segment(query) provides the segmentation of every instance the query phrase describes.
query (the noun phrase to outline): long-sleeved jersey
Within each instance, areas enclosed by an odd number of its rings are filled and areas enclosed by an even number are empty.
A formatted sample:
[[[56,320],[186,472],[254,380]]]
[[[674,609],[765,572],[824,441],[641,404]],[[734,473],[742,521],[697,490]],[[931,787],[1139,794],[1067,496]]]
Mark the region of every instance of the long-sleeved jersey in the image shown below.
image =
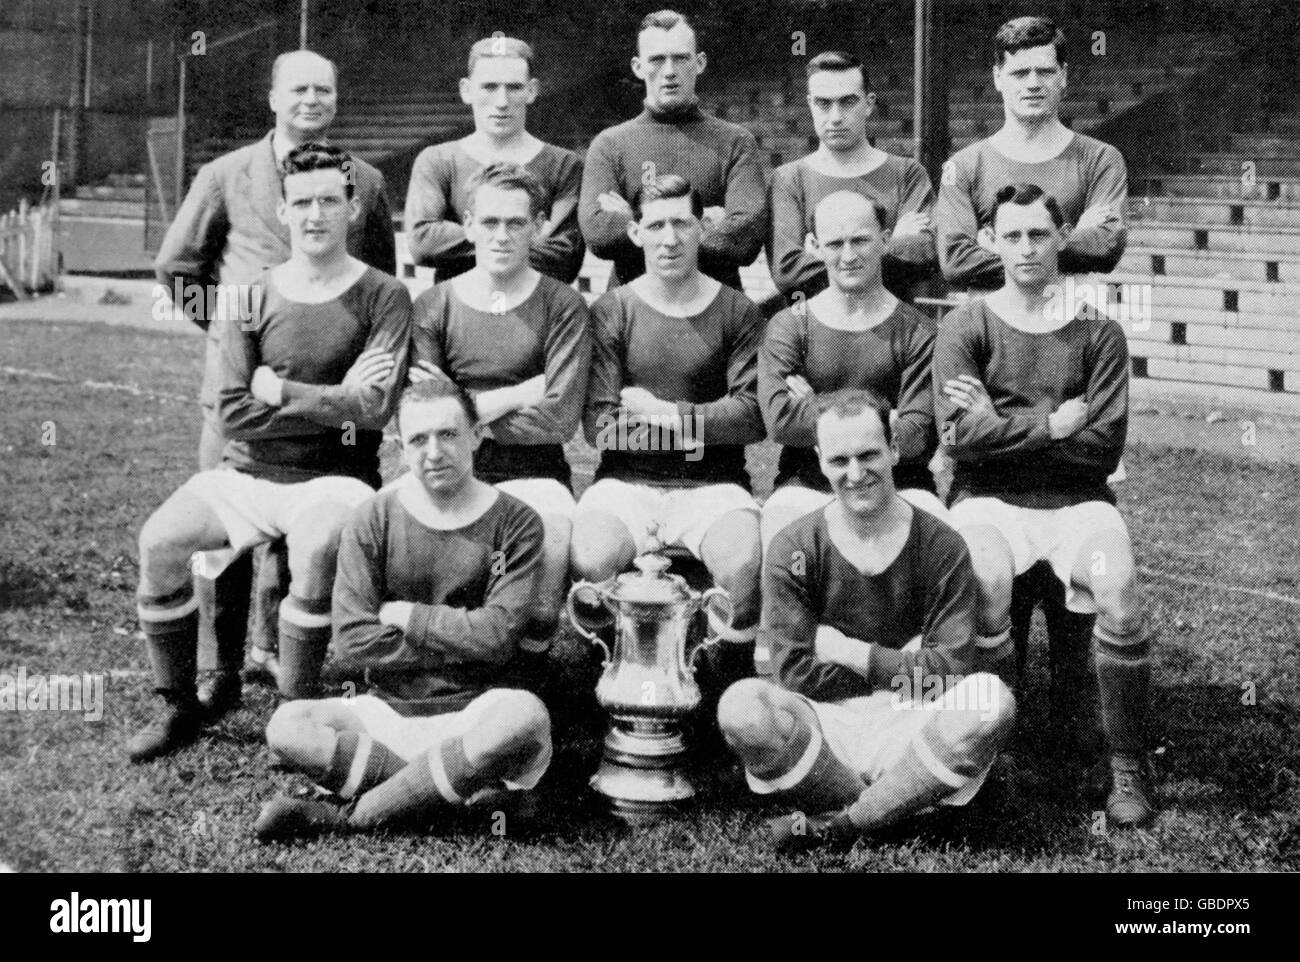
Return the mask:
[[[1123,222],[1127,200],[1127,175],[1123,157],[1115,147],[1076,132],[1059,156],[1030,164],[1007,158],[988,138],[964,148],[945,164],[934,214],[938,236],[938,252],[943,274],[950,286],[959,289],[993,290],[1001,286],[1005,275],[998,255],[980,246],[976,238],[979,228],[991,218],[996,192],[1012,183],[1033,183],[1057,200],[1067,223],[1074,225],[1087,208],[1108,203],[1120,217],[1119,224],[1072,231],[1060,256],[1060,271],[1069,274],[1113,271],[1124,253],[1127,234]]]
[[[409,473],[357,508],[341,534],[332,600],[333,655],[348,666],[363,669],[375,693],[404,715],[427,715],[459,710],[487,689],[506,683],[519,639],[531,613],[542,555],[543,524],[531,508],[503,492],[481,517],[457,529],[438,529],[423,523],[404,501],[417,499],[419,479]],[[379,623],[379,608],[389,601],[410,602],[414,606],[406,630]]]

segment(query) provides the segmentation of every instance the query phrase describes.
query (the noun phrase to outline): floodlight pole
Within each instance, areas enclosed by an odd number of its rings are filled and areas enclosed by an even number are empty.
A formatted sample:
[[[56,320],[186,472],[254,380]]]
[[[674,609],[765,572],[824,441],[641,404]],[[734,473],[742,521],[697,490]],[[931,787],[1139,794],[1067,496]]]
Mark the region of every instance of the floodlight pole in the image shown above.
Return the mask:
[[[308,30],[309,0],[301,0],[300,5],[299,44],[299,49],[304,50],[308,48]]]
[[[914,114],[913,129],[917,142],[916,159],[926,170],[934,184],[940,184],[942,166],[950,152],[947,61],[945,50],[943,0],[915,0],[914,43]]]

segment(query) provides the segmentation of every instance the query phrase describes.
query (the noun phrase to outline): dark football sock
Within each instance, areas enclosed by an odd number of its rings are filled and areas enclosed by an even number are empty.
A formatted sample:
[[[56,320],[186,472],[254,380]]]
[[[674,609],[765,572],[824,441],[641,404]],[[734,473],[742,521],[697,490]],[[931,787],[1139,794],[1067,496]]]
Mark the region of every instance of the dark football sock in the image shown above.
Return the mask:
[[[400,772],[407,764],[385,745],[373,739],[369,734],[341,730],[337,735],[335,749],[329,766],[317,783],[344,799],[351,799],[364,794]]]
[[[358,828],[373,828],[388,824],[414,821],[427,818],[451,804],[437,783],[433,770],[435,765],[441,766],[441,762],[434,757],[441,749],[436,747],[419,755],[392,777],[360,796],[348,818],[349,824]]]
[[[291,595],[281,604],[280,613],[279,640],[280,690],[284,697],[290,699],[306,699],[318,697],[321,673],[331,635],[331,622],[329,612],[329,599],[302,599]]]
[[[1141,626],[1126,635],[1113,634],[1097,620],[1093,636],[1102,725],[1110,751],[1115,754],[1139,758],[1145,755],[1147,744],[1146,722],[1151,674],[1150,653],[1151,645]]]
[[[187,582],[181,589],[167,596],[142,596],[138,598],[138,616],[145,638],[157,690],[183,701],[193,701],[195,694],[197,669],[198,603],[193,594],[192,585]]]
[[[947,743],[940,729],[937,718],[931,718],[924,727],[909,743],[899,760],[867,788],[849,809],[850,820],[863,832],[882,828],[938,803],[963,787],[981,772],[982,767]]]

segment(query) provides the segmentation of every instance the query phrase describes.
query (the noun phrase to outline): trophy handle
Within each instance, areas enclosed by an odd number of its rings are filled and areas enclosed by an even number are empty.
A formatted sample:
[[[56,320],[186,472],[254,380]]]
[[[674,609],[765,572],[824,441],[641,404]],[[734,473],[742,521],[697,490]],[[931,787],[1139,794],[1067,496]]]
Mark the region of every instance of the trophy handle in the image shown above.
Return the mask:
[[[699,599],[699,609],[704,611],[706,615],[706,624],[709,611],[714,602],[720,601],[725,608],[725,622],[729,627],[734,617],[734,609],[728,593],[721,587],[715,586],[706,590]],[[692,673],[695,669],[695,658],[701,652],[716,645],[728,643],[715,636],[710,638],[706,633],[706,639],[694,648],[687,660]]]
[[[594,604],[606,606],[598,585],[587,581],[579,581],[572,585],[566,599],[566,607],[569,619],[576,631],[591,643],[599,647],[603,654],[603,667],[608,667],[612,659],[612,654],[607,644],[595,633],[590,631],[584,626],[579,618],[575,609],[575,600],[579,593],[585,591],[590,593],[594,598]]]

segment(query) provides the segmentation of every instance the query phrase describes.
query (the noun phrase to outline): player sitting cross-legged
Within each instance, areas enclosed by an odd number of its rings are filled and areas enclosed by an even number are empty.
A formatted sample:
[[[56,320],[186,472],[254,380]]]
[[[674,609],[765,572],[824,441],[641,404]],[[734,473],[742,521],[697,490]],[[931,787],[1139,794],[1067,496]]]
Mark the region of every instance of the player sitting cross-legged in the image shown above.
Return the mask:
[[[196,698],[197,602],[191,584],[190,559],[196,553],[229,545],[237,555],[275,538],[287,539],[291,577],[289,595],[280,606],[280,689],[289,698],[314,694],[330,633],[329,606],[338,534],[350,509],[370,496],[379,479],[378,449],[400,385],[405,379],[411,320],[411,299],[402,283],[347,254],[348,224],[359,215],[350,157],[336,148],[307,143],[289,153],[282,170],[284,196],[278,214],[292,236],[290,260],[264,274],[251,320],[224,324],[218,406],[226,444],[222,467],[197,473],[152,514],[141,530],[138,609],[158,689],[167,703],[165,710],[130,742],[130,757],[138,762],[174,750],[196,738],[203,718]]]
[[[992,673],[972,673],[977,585],[962,538],[944,522],[897,496],[891,472],[899,456],[891,433],[889,404],[869,389],[846,389],[817,397],[817,451],[835,500],[792,523],[775,537],[765,557],[760,638],[773,652],[776,680],[742,679],[725,692],[718,707],[718,722],[729,745],[743,760],[750,787],[797,810],[771,823],[777,846],[787,848],[874,832],[935,804],[963,805],[976,794],[1014,722],[1014,697]]]
[[[373,691],[356,697],[291,702],[279,707],[267,728],[268,744],[282,761],[306,774],[334,796],[331,800],[278,797],[264,807],[255,829],[262,840],[432,820],[484,792],[535,787],[551,758],[550,718],[538,697],[509,685],[511,666],[531,610],[542,557],[543,527],[536,513],[520,501],[474,477],[473,462],[481,431],[472,399],[448,379],[437,378],[407,388],[397,418],[408,472],[358,509],[342,534],[334,593],[334,654],[343,662],[365,670]]]
[[[956,462],[951,518],[969,545],[982,595],[979,632],[988,643],[1009,633],[1012,578],[1044,559],[1065,587],[1069,610],[1097,614],[1092,644],[1100,695],[1102,728],[1111,752],[1112,785],[1107,804],[1108,817],[1122,825],[1144,822],[1153,812],[1143,777],[1151,643],[1146,633],[1130,537],[1107,480],[1122,456],[1128,421],[1128,352],[1120,325],[1087,304],[1076,314],[1067,313],[1061,295],[1059,259],[1067,236],[1062,211],[1055,199],[1033,184],[1012,184],[1000,190],[983,241],[1000,255],[1006,278],[1001,288],[952,312],[941,325],[934,353],[935,418]]]

